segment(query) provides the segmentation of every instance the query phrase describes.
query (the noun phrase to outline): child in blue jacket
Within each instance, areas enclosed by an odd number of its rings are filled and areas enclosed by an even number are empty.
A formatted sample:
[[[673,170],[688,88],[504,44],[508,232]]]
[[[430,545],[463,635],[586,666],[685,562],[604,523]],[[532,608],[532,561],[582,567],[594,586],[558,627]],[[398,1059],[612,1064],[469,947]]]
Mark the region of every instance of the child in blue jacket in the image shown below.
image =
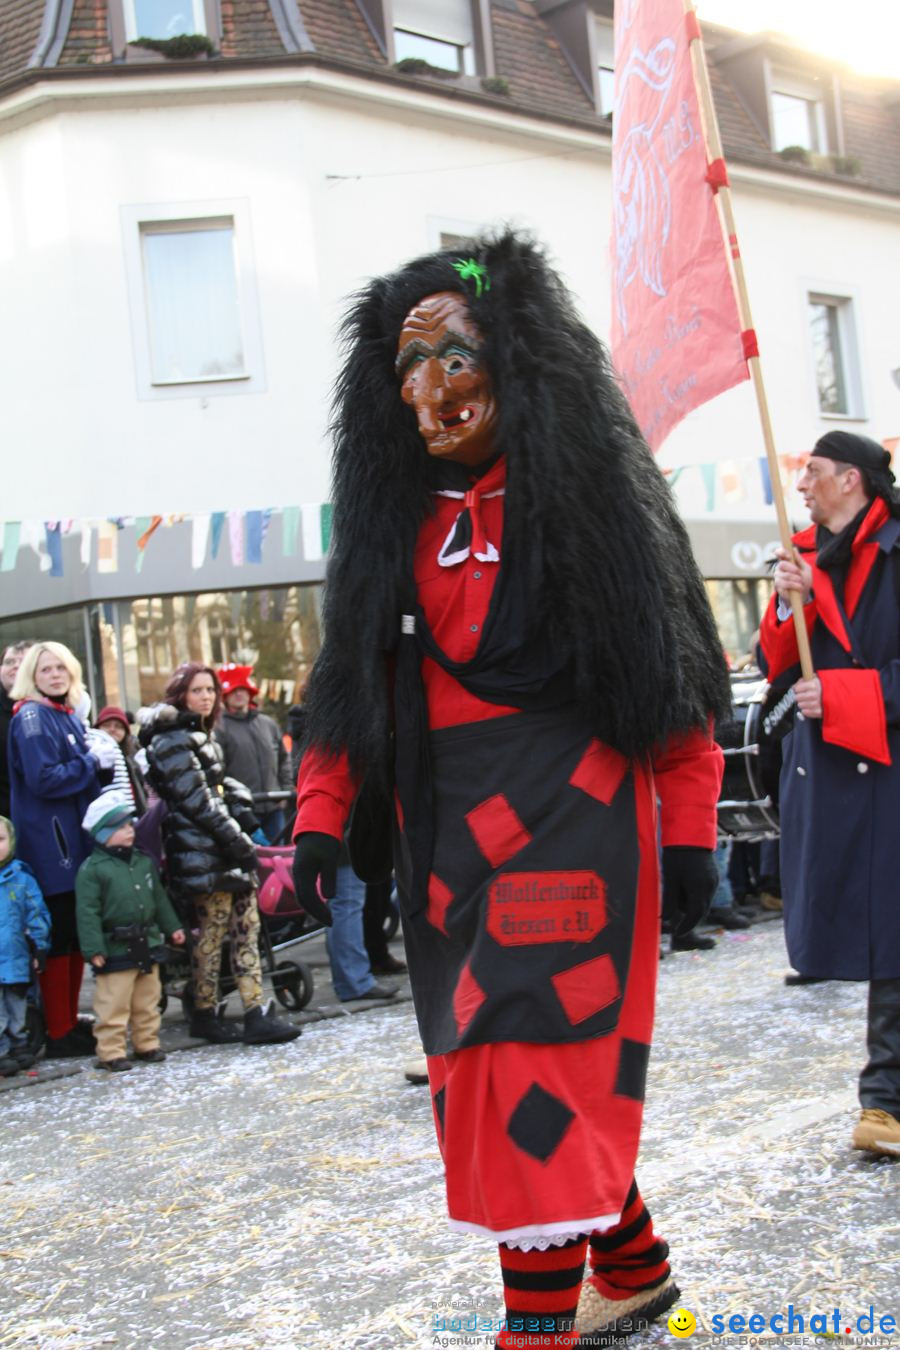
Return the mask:
[[[26,994],[34,971],[43,971],[50,943],[51,921],[38,883],[26,865],[15,859],[15,830],[10,820],[0,815],[0,1076],[9,1077],[35,1062],[27,1047],[26,1024]]]

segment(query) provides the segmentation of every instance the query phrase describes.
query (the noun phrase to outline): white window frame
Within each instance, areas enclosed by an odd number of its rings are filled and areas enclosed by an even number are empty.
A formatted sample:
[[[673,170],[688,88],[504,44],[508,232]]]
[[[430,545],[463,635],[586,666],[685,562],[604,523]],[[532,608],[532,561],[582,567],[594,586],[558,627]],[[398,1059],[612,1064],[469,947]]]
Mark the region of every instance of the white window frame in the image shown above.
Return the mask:
[[[137,395],[140,401],[156,401],[177,398],[202,398],[262,393],[266,387],[258,293],[253,265],[253,248],[249,200],[243,199],[216,199],[206,201],[128,205],[121,208],[123,247],[135,364]],[[161,383],[154,381],[141,227],[157,224],[202,228],[204,222],[220,221],[228,217],[233,223],[235,267],[245,370],[239,374]]]
[[[594,16],[594,41],[593,46],[596,75],[596,102],[597,112],[602,116],[610,116],[614,111],[614,101],[607,107],[603,98],[600,77],[600,71],[608,71],[614,74],[614,26],[612,22],[599,16]],[[613,59],[611,64],[607,64],[605,59],[608,55],[609,39],[612,40]]]
[[[859,422],[868,420],[858,334],[860,330],[860,309],[856,288],[816,280],[804,281],[803,290],[805,340],[813,405],[816,418],[824,422]],[[821,409],[819,400],[810,323],[810,308],[814,303],[835,306],[842,362],[842,373],[847,401],[847,412],[832,412]]]
[[[773,100],[777,94],[800,100],[807,104],[814,119],[816,145],[804,146],[813,154],[829,154],[829,142],[827,122],[823,91],[816,83],[777,69],[771,71],[769,96],[771,136],[773,149],[777,152],[786,147],[777,145],[774,105]],[[785,144],[800,144],[800,142],[788,142]]]
[[[138,38],[146,35],[138,32],[136,14],[135,0],[122,0],[123,15],[125,24],[126,42],[133,42]],[[207,35],[207,27],[205,5],[205,0],[189,0],[193,10],[195,26],[191,33]]]
[[[477,0],[467,0],[470,17],[471,41],[462,46],[447,36],[430,30],[427,26],[410,27],[408,23],[399,21],[392,2],[390,6],[391,30],[391,43],[394,61],[398,59],[396,51],[396,33],[401,32],[444,44],[457,50],[462,58],[458,71],[460,75],[473,76],[485,73],[481,68],[484,63],[479,53],[479,12],[476,6]]]

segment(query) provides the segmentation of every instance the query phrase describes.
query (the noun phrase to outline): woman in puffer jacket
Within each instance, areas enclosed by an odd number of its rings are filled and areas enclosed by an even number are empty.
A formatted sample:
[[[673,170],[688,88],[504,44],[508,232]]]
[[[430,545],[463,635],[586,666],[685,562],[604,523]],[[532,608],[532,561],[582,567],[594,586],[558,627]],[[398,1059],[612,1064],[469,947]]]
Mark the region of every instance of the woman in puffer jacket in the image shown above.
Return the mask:
[[[185,663],[175,670],[166,689],[166,699],[144,723],[139,737],[147,753],[150,784],[168,808],[163,823],[168,886],[193,928],[200,930],[192,945],[194,1011],[190,1023],[191,1034],[216,1043],[242,1040],[249,1045],[293,1040],[302,1029],[273,1017],[271,1004],[264,1009],[258,939],[260,922],[256,894],[256,854],[251,835],[257,828],[249,790],[225,776],[218,748],[210,735],[221,707],[221,692],[214,670],[197,663]],[[232,970],[244,1008],[243,1031],[216,1016],[222,944],[229,937]]]

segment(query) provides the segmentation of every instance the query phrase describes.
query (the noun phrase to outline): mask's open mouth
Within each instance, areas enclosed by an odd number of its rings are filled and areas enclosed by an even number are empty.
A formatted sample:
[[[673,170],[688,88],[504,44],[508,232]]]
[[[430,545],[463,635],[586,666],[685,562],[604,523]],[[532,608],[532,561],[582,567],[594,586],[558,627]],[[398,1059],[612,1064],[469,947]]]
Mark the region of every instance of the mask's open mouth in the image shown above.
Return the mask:
[[[466,406],[452,412],[438,415],[442,426],[446,430],[450,430],[468,424],[475,416],[475,411],[471,406]]]

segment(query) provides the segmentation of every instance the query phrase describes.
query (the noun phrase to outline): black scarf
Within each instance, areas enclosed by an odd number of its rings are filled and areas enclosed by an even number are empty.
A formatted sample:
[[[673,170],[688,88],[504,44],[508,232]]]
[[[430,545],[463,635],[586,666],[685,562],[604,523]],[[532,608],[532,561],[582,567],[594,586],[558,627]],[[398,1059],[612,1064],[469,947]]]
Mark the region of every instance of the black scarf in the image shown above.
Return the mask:
[[[816,563],[819,568],[830,571],[840,571],[846,568],[852,558],[852,547],[858,532],[873,503],[867,502],[858,513],[842,530],[834,533],[821,524],[816,527]]]

